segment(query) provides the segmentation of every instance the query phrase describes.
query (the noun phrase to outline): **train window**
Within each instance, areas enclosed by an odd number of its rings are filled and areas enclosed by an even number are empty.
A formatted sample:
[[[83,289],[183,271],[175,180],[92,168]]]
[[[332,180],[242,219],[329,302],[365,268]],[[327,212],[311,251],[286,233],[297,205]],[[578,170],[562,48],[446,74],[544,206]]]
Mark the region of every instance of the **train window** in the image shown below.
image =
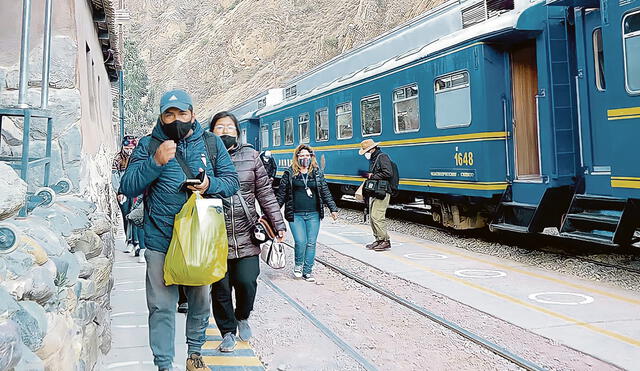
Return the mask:
[[[600,91],[604,91],[606,88],[606,84],[604,72],[604,55],[603,48],[602,29],[598,28],[593,31],[593,48],[594,58],[595,80],[596,86]]]
[[[298,121],[299,127],[299,132],[300,142],[303,143],[309,143],[310,138],[309,131],[309,116],[308,112],[303,114],[299,115]]]
[[[263,125],[261,129],[262,129],[261,134],[261,147],[264,148],[268,148],[269,146],[269,129],[268,125]]]
[[[361,99],[361,123],[363,136],[377,135],[381,134],[381,99],[379,95],[368,97]]]
[[[350,101],[336,106],[337,137],[339,139],[347,139],[352,138],[353,134],[352,109],[352,105]]]
[[[435,105],[436,127],[441,129],[470,126],[471,120],[471,101],[469,75],[468,71],[461,71],[436,78],[434,85],[435,99]]]
[[[635,11],[637,12],[628,14],[623,19],[623,38],[625,65],[625,82],[626,88],[629,93],[636,94],[640,94],[640,11]]]
[[[294,135],[293,122],[293,118],[288,118],[284,120],[284,125],[285,137],[284,139],[285,145],[289,145],[294,143]]]
[[[315,116],[316,140],[317,142],[324,141],[328,141],[329,137],[329,122],[328,109],[324,108],[316,111]]]
[[[393,93],[393,98],[395,117],[395,129],[396,133],[419,131],[419,118],[418,87],[416,83],[409,86],[396,89]]]
[[[280,121],[277,121],[272,123],[272,140],[273,146],[280,146],[281,142],[281,138]]]

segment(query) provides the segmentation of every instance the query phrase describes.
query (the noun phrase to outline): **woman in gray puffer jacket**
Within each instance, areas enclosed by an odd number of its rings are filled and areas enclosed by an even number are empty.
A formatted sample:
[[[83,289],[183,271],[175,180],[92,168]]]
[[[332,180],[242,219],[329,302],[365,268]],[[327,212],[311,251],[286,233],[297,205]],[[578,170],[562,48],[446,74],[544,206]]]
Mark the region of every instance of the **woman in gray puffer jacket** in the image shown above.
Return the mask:
[[[240,181],[240,192],[225,201],[225,218],[229,243],[228,268],[225,277],[212,285],[212,304],[215,320],[223,338],[219,348],[222,352],[230,352],[234,350],[236,341],[235,336],[237,329],[241,339],[247,341],[251,336],[251,330],[248,323],[248,318],[253,308],[257,286],[257,278],[259,274],[259,261],[260,247],[252,242],[251,236],[258,217],[255,204],[257,200],[263,213],[277,232],[280,238],[284,238],[286,227],[278,203],[272,189],[270,180],[257,151],[250,145],[239,143],[240,130],[236,118],[229,112],[220,112],[214,116],[209,129],[221,138],[230,153]],[[239,197],[244,199],[251,216],[247,216]],[[231,294],[235,290],[236,307],[234,312]]]

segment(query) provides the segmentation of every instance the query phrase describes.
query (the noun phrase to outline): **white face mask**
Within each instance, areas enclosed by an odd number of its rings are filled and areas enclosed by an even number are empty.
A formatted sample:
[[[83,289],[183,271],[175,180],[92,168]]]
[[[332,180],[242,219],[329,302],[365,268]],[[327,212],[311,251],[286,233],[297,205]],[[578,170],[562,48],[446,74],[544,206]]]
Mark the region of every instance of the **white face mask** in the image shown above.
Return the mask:
[[[367,160],[370,160],[371,159],[371,155],[373,155],[369,152],[365,153],[364,155]]]

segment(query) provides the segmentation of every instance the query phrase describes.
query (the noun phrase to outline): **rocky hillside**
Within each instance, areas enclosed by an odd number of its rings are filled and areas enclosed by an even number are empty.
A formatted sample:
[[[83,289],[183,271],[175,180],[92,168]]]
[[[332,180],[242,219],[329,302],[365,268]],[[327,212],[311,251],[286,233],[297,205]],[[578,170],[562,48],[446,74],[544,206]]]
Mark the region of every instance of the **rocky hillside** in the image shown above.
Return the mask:
[[[184,87],[193,94],[199,117],[205,117],[219,110],[228,108],[270,87],[275,87],[305,71],[330,59],[397,26],[439,4],[443,0],[128,0],[127,4],[132,14],[131,37],[139,47],[141,56],[146,63],[151,83],[156,91],[174,87]]]

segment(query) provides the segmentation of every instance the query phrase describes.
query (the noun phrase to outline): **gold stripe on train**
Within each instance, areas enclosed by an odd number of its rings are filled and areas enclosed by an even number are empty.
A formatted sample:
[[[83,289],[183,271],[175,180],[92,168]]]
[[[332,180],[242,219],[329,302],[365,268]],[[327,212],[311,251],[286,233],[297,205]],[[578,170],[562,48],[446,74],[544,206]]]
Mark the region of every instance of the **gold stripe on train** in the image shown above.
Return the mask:
[[[611,177],[611,187],[618,188],[625,188],[640,189],[640,178],[636,177],[619,177],[615,176],[617,177]]]
[[[606,112],[610,119],[612,118],[610,117],[627,116],[640,115],[640,107],[632,107],[628,108],[611,109]]]
[[[432,137],[385,141],[380,142],[380,147],[391,147],[417,145],[438,144],[462,142],[466,142],[490,140],[503,140],[507,138],[507,133],[503,131],[501,132],[484,132]],[[314,147],[314,151],[345,150],[359,149],[361,148],[359,143],[353,143],[349,144],[324,146],[318,146]],[[294,149],[271,150],[272,154],[287,153],[293,153]]]

